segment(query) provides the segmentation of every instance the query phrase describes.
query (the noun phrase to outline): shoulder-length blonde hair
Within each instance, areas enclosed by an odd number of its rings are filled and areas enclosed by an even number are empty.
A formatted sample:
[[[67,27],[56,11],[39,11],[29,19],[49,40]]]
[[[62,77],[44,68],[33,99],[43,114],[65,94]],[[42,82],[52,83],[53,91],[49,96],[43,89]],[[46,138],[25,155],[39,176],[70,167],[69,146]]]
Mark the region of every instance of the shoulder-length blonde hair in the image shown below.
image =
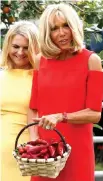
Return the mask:
[[[19,34],[23,36],[29,40],[28,53],[29,60],[31,65],[31,68],[35,68],[35,57],[37,53],[38,55],[39,51],[39,47],[38,34],[38,30],[34,23],[27,21],[23,20],[25,21],[19,21],[15,23],[12,25],[11,26],[6,35],[3,43],[2,56],[2,61],[1,66],[4,67],[11,69],[13,68],[13,63],[9,56],[9,50],[11,46],[12,40],[15,35]]]
[[[59,17],[64,17],[69,26],[71,30],[73,39],[72,43],[72,47],[67,47],[73,50],[72,51],[72,52],[81,51],[83,47],[83,41],[84,37],[83,28],[81,21],[78,15],[74,9],[69,5],[63,3],[59,4],[56,4],[50,5],[46,8],[41,16],[40,21],[40,41],[41,51],[44,57],[51,58],[58,57],[58,56],[61,52],[61,51],[52,41],[50,35],[51,31],[51,27],[53,24],[55,16],[61,18]]]

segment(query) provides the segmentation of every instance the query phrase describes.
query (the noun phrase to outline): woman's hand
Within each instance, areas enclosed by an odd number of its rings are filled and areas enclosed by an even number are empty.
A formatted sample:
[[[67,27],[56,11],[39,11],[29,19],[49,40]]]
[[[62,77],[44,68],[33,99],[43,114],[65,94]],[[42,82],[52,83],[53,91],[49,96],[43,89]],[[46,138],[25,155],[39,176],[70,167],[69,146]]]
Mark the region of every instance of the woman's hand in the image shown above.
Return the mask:
[[[62,114],[60,113],[56,114],[54,114],[42,116],[40,122],[39,121],[39,126],[41,126],[45,129],[53,129],[57,124],[57,123],[62,121]]]

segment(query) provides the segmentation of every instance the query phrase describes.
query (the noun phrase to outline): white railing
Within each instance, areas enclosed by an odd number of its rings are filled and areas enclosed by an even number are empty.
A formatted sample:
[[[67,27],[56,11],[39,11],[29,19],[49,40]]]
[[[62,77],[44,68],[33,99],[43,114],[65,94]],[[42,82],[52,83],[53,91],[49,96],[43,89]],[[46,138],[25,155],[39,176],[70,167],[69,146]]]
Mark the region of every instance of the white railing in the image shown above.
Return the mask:
[[[95,177],[102,178],[103,178],[103,171],[95,171]]]
[[[103,143],[103,136],[93,136],[93,139],[94,143]]]
[[[93,139],[94,143],[103,143],[103,136],[94,136]],[[103,171],[95,171],[95,178],[103,178]]]
[[[96,180],[99,180],[97,181],[101,180],[100,181],[103,180],[103,171],[95,171],[95,176]],[[93,139],[94,143],[103,143],[103,136],[93,136]],[[103,107],[103,101],[102,103],[102,109]]]

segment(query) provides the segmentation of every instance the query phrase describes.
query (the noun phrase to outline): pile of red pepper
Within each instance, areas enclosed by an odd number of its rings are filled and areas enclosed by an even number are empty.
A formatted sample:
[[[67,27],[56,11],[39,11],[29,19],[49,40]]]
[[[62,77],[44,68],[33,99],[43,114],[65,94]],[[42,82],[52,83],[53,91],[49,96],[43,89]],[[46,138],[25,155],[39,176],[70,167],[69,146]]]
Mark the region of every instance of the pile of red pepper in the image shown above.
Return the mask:
[[[21,158],[36,159],[41,159],[56,158],[58,156],[62,156],[65,151],[65,148],[63,143],[60,139],[60,141],[53,140],[47,141],[40,139],[38,139],[34,141],[30,141],[26,143],[28,144],[21,145],[17,148],[17,152],[18,154]]]

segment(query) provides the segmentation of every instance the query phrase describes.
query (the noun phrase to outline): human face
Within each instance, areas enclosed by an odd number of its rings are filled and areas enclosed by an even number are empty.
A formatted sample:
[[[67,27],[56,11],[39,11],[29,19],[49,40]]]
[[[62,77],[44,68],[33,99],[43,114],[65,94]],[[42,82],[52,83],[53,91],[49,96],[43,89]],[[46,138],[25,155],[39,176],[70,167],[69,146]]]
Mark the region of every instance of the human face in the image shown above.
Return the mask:
[[[27,38],[22,35],[18,34],[13,37],[9,51],[9,56],[11,60],[13,63],[14,68],[23,69],[27,69],[25,68],[29,66],[27,65],[31,65],[30,64],[28,56],[28,46],[29,42]]]
[[[57,47],[61,49],[62,50],[68,50],[70,46],[72,39],[72,34],[71,30],[66,21],[64,18],[60,18],[56,17],[54,19],[54,25],[51,29],[51,38],[54,44],[58,46]]]

